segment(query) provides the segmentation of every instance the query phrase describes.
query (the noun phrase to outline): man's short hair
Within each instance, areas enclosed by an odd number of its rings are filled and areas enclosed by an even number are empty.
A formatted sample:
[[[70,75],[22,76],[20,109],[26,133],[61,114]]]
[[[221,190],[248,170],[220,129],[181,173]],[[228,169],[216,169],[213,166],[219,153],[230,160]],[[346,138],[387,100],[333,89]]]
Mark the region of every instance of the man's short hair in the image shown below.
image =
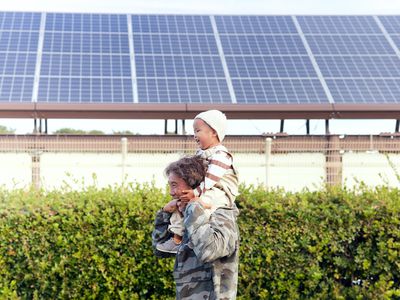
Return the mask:
[[[173,173],[177,176],[185,181],[187,185],[193,189],[197,187],[203,181],[206,174],[207,169],[207,165],[205,160],[198,156],[185,156],[178,160],[169,164],[165,170],[166,177]]]

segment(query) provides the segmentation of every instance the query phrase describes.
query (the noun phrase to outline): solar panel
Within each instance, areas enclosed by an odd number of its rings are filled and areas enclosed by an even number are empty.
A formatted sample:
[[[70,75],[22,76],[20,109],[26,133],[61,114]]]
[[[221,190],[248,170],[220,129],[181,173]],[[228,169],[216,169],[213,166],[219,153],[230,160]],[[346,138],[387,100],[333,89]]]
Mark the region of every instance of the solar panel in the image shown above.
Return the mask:
[[[40,13],[18,12],[0,12],[0,30],[27,31],[35,31],[39,30],[40,26],[40,21],[41,15]]]
[[[391,34],[400,35],[400,16],[378,16],[379,20],[381,21],[385,28],[388,33]]]
[[[324,77],[328,78],[332,77],[337,78],[390,78],[396,77],[400,78],[400,60],[395,56],[321,56],[316,58],[316,59]]]
[[[336,103],[369,104],[373,103],[378,104],[399,103],[400,87],[400,79],[327,79],[327,83],[334,98]]]
[[[215,20],[220,34],[239,34],[237,35],[246,34],[248,35],[253,34],[257,35],[262,34],[297,34],[297,31],[292,20],[290,16],[216,16]]]
[[[46,14],[46,23],[45,30],[51,32],[55,31],[62,32],[88,32],[92,33],[96,32],[107,33],[127,33],[127,23],[126,16],[113,14],[89,14],[55,13]]]
[[[160,55],[218,55],[218,51],[215,39],[213,35],[176,34],[144,34],[136,33],[134,36],[134,47],[136,56],[137,55],[145,54]]]
[[[331,36],[319,36],[306,36],[307,40],[314,55],[396,55],[392,47],[383,35],[369,35],[355,36],[351,35]]]
[[[138,77],[148,77],[167,78],[171,77],[176,78],[180,77],[199,78],[211,77],[216,78],[224,78],[224,73],[218,57],[214,56],[138,56],[136,59],[136,69]]]
[[[139,103],[185,103],[189,102],[198,103],[217,103],[232,102],[229,92],[213,29],[209,17],[199,16],[175,16],[132,16],[133,39]]]
[[[400,74],[400,61],[394,49],[377,22],[372,16],[302,16],[297,18],[303,32],[331,94],[335,103],[394,103],[400,100],[398,92],[400,88],[399,84]]]
[[[132,15],[132,31],[135,33],[163,33],[172,34],[176,33],[189,34],[213,34],[213,30],[208,16],[196,16],[174,15]]]
[[[304,56],[236,56],[234,57],[227,57],[227,64],[229,67],[229,71],[232,78],[304,78],[317,77],[316,73],[308,57]]]
[[[304,34],[316,34],[333,35],[338,34],[343,35],[357,34],[355,35],[366,34],[382,34],[382,33],[372,16],[297,16],[296,18],[300,25]]]
[[[159,103],[172,103],[177,102],[184,103],[185,100],[191,103],[221,103],[230,101],[229,91],[226,85],[226,79],[198,78],[199,79],[188,78],[138,78],[138,91],[140,102]],[[190,98],[190,102],[186,100]]]
[[[37,50],[39,32],[37,31],[6,31],[0,29],[0,52],[36,52]]]
[[[327,103],[328,99],[303,43],[291,18],[287,16],[265,16],[261,17],[225,16],[217,16],[216,20],[226,61],[236,96],[237,103],[278,103],[282,104],[305,103]]]
[[[43,93],[40,97],[46,96],[50,99],[59,99],[59,102],[77,103],[88,102],[92,102],[99,103],[99,99],[103,103],[120,103],[127,102],[123,99],[128,96],[132,100],[132,92],[130,84],[131,83],[130,79],[116,78],[85,78],[49,77],[43,77],[41,80],[41,85],[40,92]]]
[[[133,102],[133,97],[130,62],[130,54],[127,30],[127,17],[123,15],[79,14],[46,14],[46,27],[45,27],[42,59],[38,97],[38,102],[109,103]]]
[[[319,104],[322,102],[328,103],[326,95],[318,79],[234,79],[232,80],[238,103],[249,104]]]
[[[252,35],[221,35],[221,41],[225,55],[308,55],[299,36],[293,35]]]
[[[391,36],[392,39],[398,49],[400,49],[400,35],[396,35],[398,36]]]
[[[35,70],[40,23],[41,14],[35,13],[0,12],[0,102],[30,102],[32,99],[32,94]]]
[[[97,33],[82,33],[60,32],[50,32],[46,31],[44,39],[43,51],[48,53],[52,52],[57,53],[105,53],[124,54],[129,55],[129,47],[127,34]]]

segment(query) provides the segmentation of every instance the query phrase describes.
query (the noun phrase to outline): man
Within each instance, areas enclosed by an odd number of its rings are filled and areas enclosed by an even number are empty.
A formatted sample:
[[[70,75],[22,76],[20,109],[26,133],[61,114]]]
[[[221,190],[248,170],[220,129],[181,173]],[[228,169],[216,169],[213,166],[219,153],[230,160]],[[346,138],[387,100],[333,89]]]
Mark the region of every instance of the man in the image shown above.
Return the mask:
[[[187,203],[179,200],[182,191],[195,188],[203,181],[206,171],[203,160],[197,156],[185,157],[169,165],[165,170],[168,180],[171,195],[176,201],[176,206],[170,203],[156,213],[155,228],[152,235],[154,249],[160,243],[172,237],[172,233],[168,229],[172,212],[176,209],[183,211],[185,232],[177,253],[174,268],[174,277],[176,284],[176,299],[235,299],[237,290],[239,233],[236,221],[238,214],[238,210],[235,205],[231,207],[220,207],[213,212],[210,217],[206,214],[200,198],[196,198]],[[166,253],[160,252],[155,249],[155,255],[166,258]]]

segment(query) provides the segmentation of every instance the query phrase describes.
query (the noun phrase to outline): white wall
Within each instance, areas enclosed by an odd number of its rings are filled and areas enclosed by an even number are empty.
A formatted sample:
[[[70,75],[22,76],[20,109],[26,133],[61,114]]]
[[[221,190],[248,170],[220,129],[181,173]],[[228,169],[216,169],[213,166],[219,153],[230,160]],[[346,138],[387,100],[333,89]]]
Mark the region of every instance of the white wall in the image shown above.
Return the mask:
[[[316,153],[291,153],[287,154],[276,154],[271,156],[271,167],[269,185],[271,187],[281,187],[291,191],[299,191],[307,187],[310,190],[317,190],[324,186],[326,175],[326,166],[325,168],[326,160],[324,154]]]
[[[101,187],[120,183],[124,179],[129,182],[149,183],[153,181],[156,185],[162,187],[167,183],[163,173],[166,166],[179,158],[182,154],[154,154],[130,153],[126,157],[124,172],[122,166],[122,158],[120,154],[49,153],[41,154],[41,164],[40,169],[42,186],[49,189],[58,188],[66,183],[73,188],[77,188],[94,183],[93,175],[96,175],[96,184]],[[325,175],[325,157],[321,154],[304,154],[291,154],[273,155],[270,160],[269,187],[283,187],[290,190],[300,190],[305,187],[315,189],[321,186]],[[265,185],[266,181],[266,173],[265,154],[236,154],[234,160],[240,175],[240,181],[246,184]]]
[[[120,184],[124,179],[129,182],[135,181],[141,183],[150,182],[154,181],[159,186],[165,186],[166,182],[163,172],[168,163],[175,161],[181,156],[178,154],[131,154],[127,155],[123,169],[121,154],[107,154],[101,153],[97,154],[89,153],[46,153],[41,155],[41,182],[42,186],[48,189],[59,188],[67,183],[71,187],[79,189],[86,185],[90,185],[95,183],[100,187],[111,185]]]
[[[269,162],[269,169],[267,172],[266,164],[267,162],[264,154],[235,154],[234,158],[240,174],[240,181],[247,184],[264,185],[267,183],[269,188],[284,188],[293,191],[299,191],[305,188],[312,190],[318,189],[323,186],[326,174],[325,169],[325,155],[317,153],[290,153],[286,154],[277,154],[271,155]],[[266,179],[268,175],[268,183]]]
[[[165,187],[166,181],[163,172],[167,164],[178,159],[183,155],[178,153],[166,154],[160,154],[128,153],[123,167],[122,154],[88,153],[43,153],[40,157],[40,175],[41,185],[47,189],[59,188],[66,184],[75,189],[80,189],[85,186],[96,183],[100,188],[109,185],[120,184],[124,179],[128,182],[148,183],[153,182],[160,187]],[[323,186],[326,175],[326,162],[324,154],[314,153],[300,153],[274,154],[270,156],[268,173],[266,167],[266,158],[264,154],[252,154],[236,153],[234,157],[235,164],[240,174],[240,181],[246,184],[265,185],[268,174],[268,186],[272,188],[281,187],[291,191],[298,191],[306,187],[313,191]],[[362,181],[371,186],[386,184],[395,187],[400,187],[400,183],[395,170],[400,174],[400,155],[396,154],[364,153],[344,153],[342,161],[343,165],[343,184],[350,187]],[[0,185],[4,185],[8,188],[16,188],[29,186],[32,181],[32,162],[30,154],[16,154],[0,153],[0,158],[2,165],[0,175]],[[92,177],[95,173],[96,180]]]
[[[32,182],[32,160],[30,154],[20,153],[0,153],[0,162],[1,167],[0,176],[0,185],[4,186],[8,189],[18,188],[22,188],[30,186]]]
[[[361,181],[370,186],[385,185],[400,187],[400,178],[396,178],[396,172],[399,177],[400,175],[400,154],[383,154],[374,152],[362,153],[345,153],[342,158],[343,168],[343,184],[350,187],[358,185]]]

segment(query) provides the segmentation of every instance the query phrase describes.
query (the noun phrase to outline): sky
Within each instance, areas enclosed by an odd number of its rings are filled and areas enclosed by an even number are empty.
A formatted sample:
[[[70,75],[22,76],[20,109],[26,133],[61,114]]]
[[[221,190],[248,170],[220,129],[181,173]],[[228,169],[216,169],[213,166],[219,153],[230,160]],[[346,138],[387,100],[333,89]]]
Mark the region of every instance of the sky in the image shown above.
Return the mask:
[[[64,12],[114,13],[151,14],[246,14],[279,15],[328,15],[333,14],[348,15],[372,15],[391,14],[400,15],[400,0],[235,0],[105,0],[0,0],[0,11]],[[128,130],[135,133],[146,134],[164,134],[164,120],[85,120],[49,119],[48,124],[49,133],[65,127],[86,130],[100,130],[106,133]],[[378,134],[382,132],[394,132],[396,120],[330,120],[330,133],[335,134]],[[258,134],[279,132],[280,126],[280,120],[229,120],[227,134]],[[31,133],[33,129],[33,119],[0,119],[0,125],[15,130],[17,134]],[[284,130],[289,134],[306,134],[305,120],[286,120]],[[311,134],[325,134],[325,120],[311,120],[310,125]],[[187,120],[186,125],[186,132],[192,134],[191,121]],[[174,122],[169,121],[169,131],[174,131]],[[179,132],[183,132],[180,125]]]

